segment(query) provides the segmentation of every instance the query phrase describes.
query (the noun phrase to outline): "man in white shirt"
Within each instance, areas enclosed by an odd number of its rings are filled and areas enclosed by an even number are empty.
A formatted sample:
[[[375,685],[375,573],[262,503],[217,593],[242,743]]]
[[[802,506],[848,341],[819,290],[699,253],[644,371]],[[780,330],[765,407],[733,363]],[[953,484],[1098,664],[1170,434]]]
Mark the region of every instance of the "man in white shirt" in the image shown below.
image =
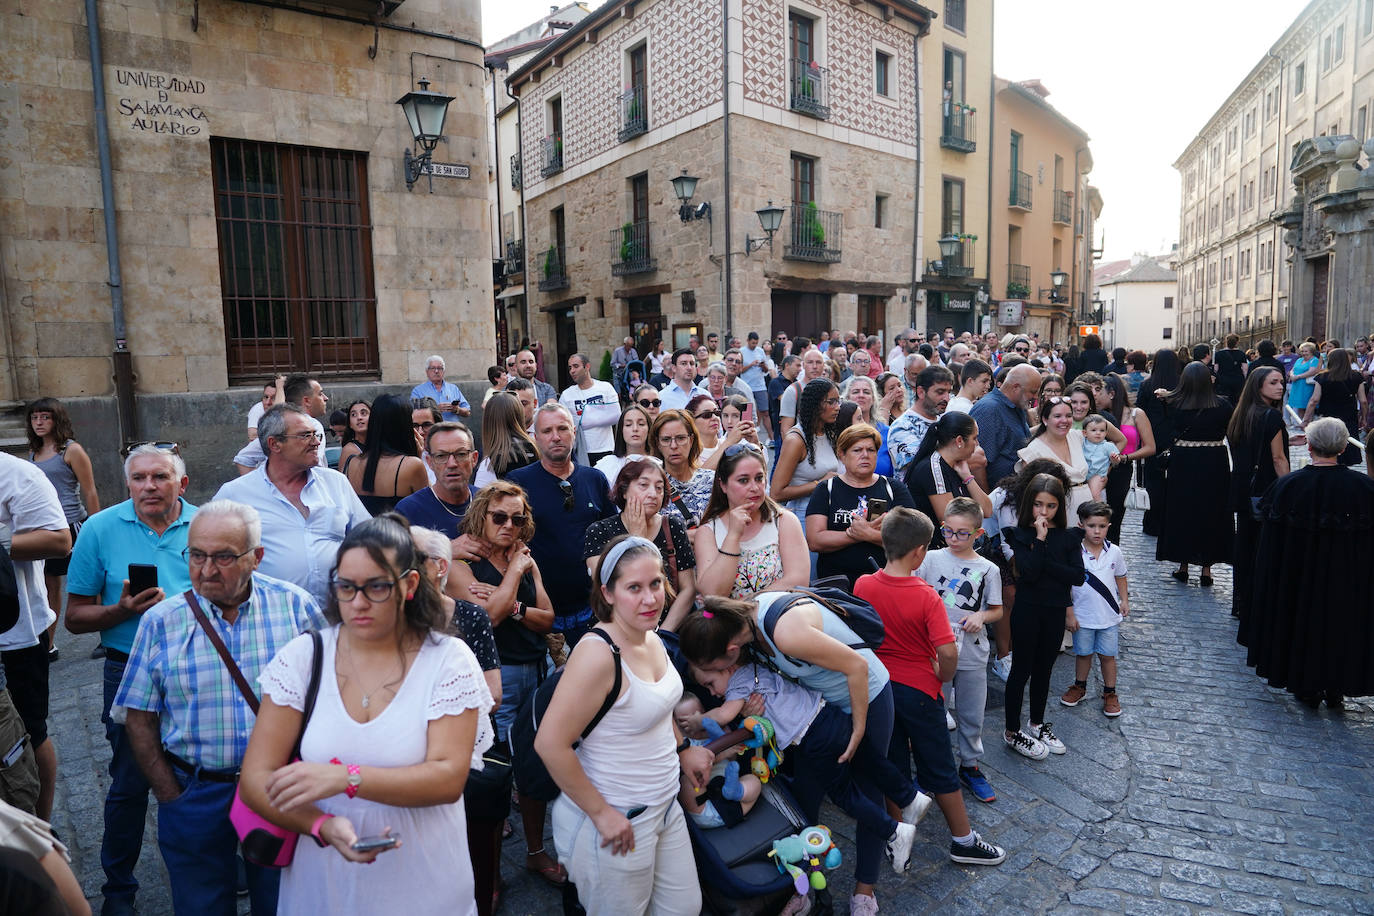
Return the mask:
[[[896,372],[900,370],[892,367],[903,367],[905,356],[910,352],[914,352],[916,332],[913,328],[908,328],[897,335],[894,346],[887,355],[886,364],[888,371]]]
[[[267,410],[259,424],[260,440],[268,455],[266,462],[250,473],[222,485],[215,497],[253,506],[263,519],[262,544],[265,552],[259,570],[267,575],[294,583],[309,592],[322,607],[327,603],[330,571],[335,563],[338,546],[350,528],[370,518],[344,474],[315,465],[315,451],[320,439],[304,409],[289,403]]]
[[[275,401],[276,387],[274,381],[265,384],[259,402],[255,403],[248,413],[247,424],[248,438],[250,442],[257,438],[257,423],[266,409],[270,408]]]
[[[588,467],[614,451],[614,426],[620,415],[619,397],[610,383],[593,378],[589,361],[584,354],[576,353],[568,358],[568,368],[573,384],[563,391],[559,401],[573,415],[585,449]]]
[[[710,395],[708,391],[695,383],[697,367],[697,358],[694,350],[687,348],[679,348],[673,352],[671,363],[673,378],[661,392],[661,410],[676,409],[685,409],[688,402],[694,397],[700,394]]]
[[[288,376],[278,376],[276,386],[278,390],[277,402],[295,405],[303,409],[309,422],[319,435],[316,447],[316,458],[318,466],[328,468],[323,425],[318,418],[326,415],[328,398],[318,380],[304,373],[298,373]],[[267,445],[255,439],[242,448],[234,457],[233,462],[239,475],[244,475],[267,461]]]
[[[817,347],[809,347],[802,356],[803,373],[794,384],[790,386],[781,398],[779,411],[781,431],[784,435],[796,422],[797,405],[800,393],[807,383],[815,379],[825,377],[825,357]]]
[[[757,331],[750,331],[747,336],[747,346],[740,350],[741,368],[740,377],[751,389],[756,408],[756,416],[762,419],[768,440],[773,438],[773,433],[768,401],[768,377],[774,370],[774,365],[767,352],[759,346],[760,336]]]

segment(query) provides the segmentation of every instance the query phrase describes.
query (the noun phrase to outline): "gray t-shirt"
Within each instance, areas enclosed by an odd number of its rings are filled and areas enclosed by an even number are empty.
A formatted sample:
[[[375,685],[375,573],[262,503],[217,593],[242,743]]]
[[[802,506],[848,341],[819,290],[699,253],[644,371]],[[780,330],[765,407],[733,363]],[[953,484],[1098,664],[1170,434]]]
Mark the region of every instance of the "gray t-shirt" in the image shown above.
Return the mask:
[[[969,614],[1002,604],[1000,572],[993,563],[977,555],[967,559],[956,557],[948,548],[929,551],[916,574],[940,593],[959,648],[959,670],[985,669],[989,655],[987,627],[977,634],[964,633],[958,625]]]
[[[787,748],[800,739],[819,711],[822,699],[821,694],[784,678],[766,666],[746,662],[732,674],[725,695],[724,700],[747,700],[752,693],[758,693],[764,698],[765,714],[774,727],[778,748]]]

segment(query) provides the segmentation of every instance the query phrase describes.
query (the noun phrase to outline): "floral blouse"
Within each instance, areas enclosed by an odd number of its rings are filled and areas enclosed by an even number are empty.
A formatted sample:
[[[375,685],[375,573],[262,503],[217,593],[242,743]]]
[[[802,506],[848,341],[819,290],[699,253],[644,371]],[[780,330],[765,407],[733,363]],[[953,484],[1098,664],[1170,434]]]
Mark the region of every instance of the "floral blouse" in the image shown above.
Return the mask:
[[[748,540],[740,542],[737,573],[729,597],[737,599],[747,599],[767,590],[784,575],[779,544],[780,537],[777,520],[773,519],[763,524],[759,531]],[[729,529],[723,518],[713,518],[709,524],[718,549],[724,544]]]

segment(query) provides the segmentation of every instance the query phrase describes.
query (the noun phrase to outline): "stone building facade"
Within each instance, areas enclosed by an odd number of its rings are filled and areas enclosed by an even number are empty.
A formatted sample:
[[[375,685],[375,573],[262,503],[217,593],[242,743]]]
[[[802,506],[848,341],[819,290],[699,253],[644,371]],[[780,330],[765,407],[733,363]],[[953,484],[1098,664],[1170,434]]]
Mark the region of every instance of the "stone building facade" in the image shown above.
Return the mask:
[[[376,6],[345,0],[267,5],[230,0],[101,0],[97,6],[125,328],[118,334],[111,300],[89,36],[82,0],[48,0],[42,3],[5,4],[0,14],[0,291],[0,398],[16,402],[48,394],[71,401],[103,472],[114,473],[113,448],[120,438],[180,438],[193,472],[222,477],[243,435],[243,418],[265,379],[277,371],[309,369],[327,381],[337,401],[351,383],[375,394],[378,384],[409,387],[422,377],[427,354],[445,355],[451,379],[478,377],[493,357],[486,145],[478,0],[387,0],[373,23]],[[401,160],[413,139],[396,101],[422,79],[453,99],[434,160],[466,168],[407,189]],[[114,381],[123,358],[132,365],[131,392],[120,398]]]
[[[682,0],[613,0],[592,13],[509,75],[510,90],[519,97],[526,233],[525,276],[532,336],[546,341],[561,370],[568,354],[582,349],[596,360],[629,332],[643,347],[661,337],[668,349],[710,329],[743,338],[747,332],[809,334],[837,326],[880,333],[910,322],[917,250],[918,38],[928,30],[931,13],[910,0],[853,3],[839,0],[732,0],[725,7]],[[785,210],[771,245],[746,245],[765,238],[757,212],[771,203]],[[683,214],[670,180],[686,171],[699,181]]]
[[[1179,299],[1182,344],[1190,345],[1235,333],[1247,344],[1264,337],[1333,337],[1325,323],[1327,254],[1304,244],[1296,256],[1306,260],[1311,279],[1299,296],[1295,291],[1293,254],[1283,242],[1283,228],[1270,217],[1290,206],[1296,194],[1295,150],[1302,141],[1350,136],[1360,143],[1369,137],[1374,109],[1374,6],[1362,0],[1312,0],[1209,119],[1173,165],[1181,174]]]

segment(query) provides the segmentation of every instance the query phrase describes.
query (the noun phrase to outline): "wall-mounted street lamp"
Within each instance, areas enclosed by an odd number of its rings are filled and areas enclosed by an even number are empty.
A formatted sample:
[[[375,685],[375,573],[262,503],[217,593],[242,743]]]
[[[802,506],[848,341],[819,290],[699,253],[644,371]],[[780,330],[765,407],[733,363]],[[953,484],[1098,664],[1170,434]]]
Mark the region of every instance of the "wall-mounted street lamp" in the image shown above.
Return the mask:
[[[703,202],[694,207],[690,203],[696,189],[699,179],[688,174],[687,170],[683,169],[682,174],[671,179],[675,195],[680,202],[679,217],[683,223],[703,218],[710,220],[711,214],[711,207],[709,202]]]
[[[766,238],[753,238],[746,235],[746,256],[753,251],[760,249],[766,244],[772,252],[773,236],[780,227],[785,211],[780,207],[775,206],[770,199],[767,206],[756,211],[761,227],[766,234]]]
[[[1043,298],[1048,291],[1049,294],[1048,301],[1052,303],[1062,303],[1067,301],[1067,298],[1061,293],[1068,277],[1067,273],[1061,270],[1054,270],[1050,275],[1052,286],[1047,289],[1039,289],[1039,296]]]
[[[454,97],[429,91],[429,81],[421,77],[418,91],[411,91],[396,102],[402,107],[415,143],[420,149],[420,154],[416,157],[408,147],[404,154],[405,181],[408,190],[413,189],[413,185],[431,161],[433,150],[442,136],[447,109]]]
[[[960,255],[962,244],[960,239],[955,234],[946,234],[939,239],[937,243],[943,260],[947,262],[952,261]]]

